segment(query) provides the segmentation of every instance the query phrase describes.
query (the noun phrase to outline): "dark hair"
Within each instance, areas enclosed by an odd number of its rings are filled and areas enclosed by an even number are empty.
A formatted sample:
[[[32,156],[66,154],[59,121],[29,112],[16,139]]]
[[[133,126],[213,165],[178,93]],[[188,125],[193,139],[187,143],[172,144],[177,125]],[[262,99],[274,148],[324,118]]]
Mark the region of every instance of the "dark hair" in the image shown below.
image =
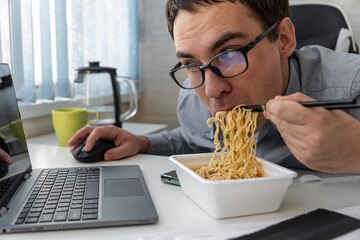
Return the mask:
[[[166,12],[165,10],[167,24],[169,32],[173,39],[173,27],[175,19],[179,10],[183,10],[195,13],[199,11],[199,6],[210,6],[217,3],[224,2],[228,1],[234,3],[238,1],[239,2],[247,6],[252,10],[255,15],[263,25],[264,30],[271,26],[271,25],[277,21],[281,21],[285,17],[290,17],[289,0],[168,0],[166,4]],[[275,29],[269,34],[269,38],[272,42],[276,40],[278,36],[277,30]]]

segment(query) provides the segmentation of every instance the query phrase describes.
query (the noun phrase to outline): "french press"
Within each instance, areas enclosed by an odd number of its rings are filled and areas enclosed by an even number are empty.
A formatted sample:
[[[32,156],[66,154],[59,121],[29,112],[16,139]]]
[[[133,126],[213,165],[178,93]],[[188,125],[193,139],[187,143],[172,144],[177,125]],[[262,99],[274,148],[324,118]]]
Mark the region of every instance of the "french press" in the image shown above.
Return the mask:
[[[72,96],[73,105],[86,108],[89,110],[96,110],[99,114],[99,120],[93,125],[107,125],[112,124],[122,128],[122,122],[132,117],[136,114],[138,106],[137,103],[137,95],[135,87],[134,80],[128,77],[119,77],[116,72],[116,68],[106,67],[100,66],[100,62],[89,62],[89,66],[76,69],[76,74],[73,87]],[[129,108],[126,112],[122,113],[122,105],[121,96],[123,84],[127,86],[129,98]]]

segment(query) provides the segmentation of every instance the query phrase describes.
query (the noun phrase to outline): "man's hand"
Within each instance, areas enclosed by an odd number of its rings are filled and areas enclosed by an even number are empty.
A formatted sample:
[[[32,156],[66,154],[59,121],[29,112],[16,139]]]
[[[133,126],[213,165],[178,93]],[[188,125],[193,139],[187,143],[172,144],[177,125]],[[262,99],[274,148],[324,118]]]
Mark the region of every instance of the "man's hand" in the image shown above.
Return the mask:
[[[298,160],[308,167],[315,170],[332,173],[360,173],[360,122],[351,116],[340,110],[334,110],[330,111],[320,107],[306,108],[296,102],[315,101],[302,93],[296,93],[288,96],[279,96],[274,99],[269,101],[266,105],[266,111],[264,111],[264,116],[276,125],[284,141],[287,145],[289,149]]]
[[[12,165],[12,161],[9,155],[10,154],[7,154],[4,150],[0,148],[0,160],[1,160],[5,162],[10,165],[11,163]]]
[[[104,159],[107,161],[115,160],[134,155],[138,153],[146,153],[148,149],[149,145],[149,141],[146,137],[142,136],[138,136],[134,135],[127,131],[122,129],[115,126],[93,127],[95,126],[85,126],[72,136],[72,138],[68,141],[67,145],[71,147],[69,151],[72,151],[79,145],[86,141],[85,151],[90,151],[96,141],[100,139],[104,139],[109,141],[113,141],[116,147],[107,151],[104,156]]]

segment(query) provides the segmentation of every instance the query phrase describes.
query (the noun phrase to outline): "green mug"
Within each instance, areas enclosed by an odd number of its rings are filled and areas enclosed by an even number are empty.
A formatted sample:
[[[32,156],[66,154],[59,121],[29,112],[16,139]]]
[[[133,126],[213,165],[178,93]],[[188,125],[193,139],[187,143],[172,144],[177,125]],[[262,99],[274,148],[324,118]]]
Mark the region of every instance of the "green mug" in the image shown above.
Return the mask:
[[[21,142],[25,147],[26,142],[21,119],[16,119],[18,120],[13,121],[8,125],[1,127],[0,128],[0,137],[4,139],[7,139],[16,138],[21,141]],[[3,132],[6,128],[11,129],[12,134],[8,135],[7,135],[4,133]]]
[[[62,108],[58,109],[54,109],[52,112],[52,116],[53,126],[59,142],[60,146],[67,146],[67,143],[74,134],[80,129],[90,123],[95,123],[99,118],[99,113],[96,111],[89,111],[84,108]],[[88,117],[89,114],[95,114],[96,118],[92,120],[89,120]]]

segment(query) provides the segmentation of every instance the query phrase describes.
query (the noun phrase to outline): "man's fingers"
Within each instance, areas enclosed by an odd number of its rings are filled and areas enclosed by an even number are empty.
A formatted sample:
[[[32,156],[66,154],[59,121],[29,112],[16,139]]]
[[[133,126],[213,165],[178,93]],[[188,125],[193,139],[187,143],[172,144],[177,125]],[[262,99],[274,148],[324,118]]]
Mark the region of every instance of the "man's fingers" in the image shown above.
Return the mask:
[[[307,109],[296,102],[292,101],[286,101],[284,100],[280,101],[274,100],[270,100],[266,105],[266,110],[264,113],[265,117],[267,118],[276,124],[276,125],[281,124],[281,121],[286,121],[294,124],[303,125],[308,121],[309,111],[311,109]]]
[[[98,131],[97,128],[93,130],[88,136],[86,140],[85,147],[84,149],[86,152],[91,151],[96,141],[100,139],[101,137],[101,132]]]
[[[73,152],[78,145],[76,145],[71,147],[70,148],[70,152]]]
[[[110,149],[105,153],[104,158],[107,161],[109,161],[121,159],[125,157],[130,156],[136,154],[131,152],[131,146],[125,143],[122,143],[121,145],[111,149]]]
[[[110,141],[114,141],[116,138],[120,136],[119,133],[121,130],[120,128],[113,126],[102,126],[104,127],[100,127],[94,128],[88,136],[86,141],[85,150],[86,151],[90,151],[93,147],[96,141],[100,139],[104,139]]]
[[[116,147],[107,151],[104,156],[106,161],[121,159],[125,157],[132,156],[142,151],[144,154],[146,151],[148,146],[147,145],[147,138],[143,137],[139,137],[132,134],[123,130],[119,129],[117,133],[117,137],[115,138],[114,136],[113,140]]]
[[[78,145],[85,141],[89,135],[93,130],[96,127],[92,126],[85,126],[76,132],[70,139],[67,143],[68,146],[71,146]]]
[[[9,154],[7,154],[4,150],[0,149],[0,160],[2,160],[8,164],[9,164],[9,165],[13,163],[11,159]]]

